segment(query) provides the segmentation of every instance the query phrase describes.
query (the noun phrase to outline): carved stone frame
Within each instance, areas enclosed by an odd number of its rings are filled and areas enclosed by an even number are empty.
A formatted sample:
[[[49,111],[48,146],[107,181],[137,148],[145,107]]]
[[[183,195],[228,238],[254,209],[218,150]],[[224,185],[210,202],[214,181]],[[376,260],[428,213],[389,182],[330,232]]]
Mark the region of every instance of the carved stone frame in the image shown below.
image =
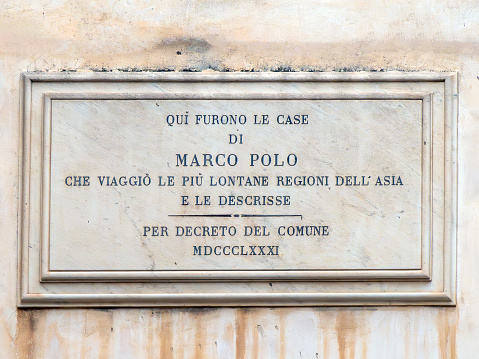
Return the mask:
[[[28,73],[23,75],[22,118],[22,136],[19,193],[19,307],[125,306],[180,306],[371,305],[455,305],[456,292],[457,150],[457,78],[455,73],[219,73],[212,74],[193,73]],[[421,267],[409,270],[382,270],[222,271],[51,271],[49,264],[49,224],[51,101],[58,99],[204,99],[367,99],[371,100],[410,99],[422,101],[422,134],[424,145],[422,149]],[[264,83],[273,85],[277,83],[343,84],[349,91],[302,93],[219,93],[198,94],[191,92],[174,93],[154,92],[131,92],[121,88],[123,83],[138,84],[139,90],[142,83],[205,83]],[[378,89],[371,91],[357,91],[362,84],[377,84]],[[438,88],[434,91],[425,91],[422,84],[432,84]],[[388,90],[381,88],[382,84],[392,84]],[[145,283],[149,285],[148,291],[139,288]],[[100,83],[106,89],[102,92],[97,90]],[[40,83],[45,88],[39,91],[35,89]],[[269,282],[275,282],[275,287],[268,286]],[[82,88],[73,86],[80,83]]]

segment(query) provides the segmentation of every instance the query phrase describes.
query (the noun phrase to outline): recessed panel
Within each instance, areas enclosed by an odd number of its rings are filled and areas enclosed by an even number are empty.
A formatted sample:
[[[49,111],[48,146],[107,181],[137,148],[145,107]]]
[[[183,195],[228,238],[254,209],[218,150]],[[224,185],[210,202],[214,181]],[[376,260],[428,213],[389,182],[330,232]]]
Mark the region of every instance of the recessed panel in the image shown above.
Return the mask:
[[[421,269],[421,170],[422,100],[64,100],[52,100],[50,236],[49,235],[50,270],[162,270],[389,269]]]

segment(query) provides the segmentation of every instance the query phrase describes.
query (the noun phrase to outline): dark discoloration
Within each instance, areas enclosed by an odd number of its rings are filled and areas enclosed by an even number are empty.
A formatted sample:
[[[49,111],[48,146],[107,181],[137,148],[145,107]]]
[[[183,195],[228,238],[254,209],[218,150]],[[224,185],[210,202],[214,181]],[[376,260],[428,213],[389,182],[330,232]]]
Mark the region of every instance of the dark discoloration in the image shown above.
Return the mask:
[[[212,46],[209,42],[201,38],[195,37],[191,37],[181,36],[179,37],[168,38],[160,41],[156,46],[156,48],[164,49],[169,48],[182,53],[204,53],[208,51]]]
[[[114,309],[110,308],[95,308],[90,310],[93,311],[106,312],[110,312]]]
[[[185,308],[181,310],[182,312],[195,314],[208,313],[215,312],[220,308],[216,307],[197,307],[195,308]]]
[[[296,66],[286,64],[282,65],[266,66],[258,68],[231,68],[219,61],[211,61],[202,59],[193,61],[186,67],[182,67],[178,68],[173,66],[169,67],[162,66],[154,67],[130,67],[116,68],[98,67],[92,66],[86,69],[95,72],[123,72],[127,73],[140,72],[152,72],[156,73],[161,72],[193,72],[193,73],[206,71],[227,72],[225,73],[234,72],[250,73],[261,72],[281,72],[285,73],[298,72],[340,72],[344,73],[353,72],[385,72],[389,71],[402,72],[415,72],[410,69],[388,68],[378,68],[359,65],[355,66],[328,68],[313,66]],[[62,69],[61,72],[77,72],[77,70]],[[423,70],[416,70],[419,72],[423,72]]]
[[[35,346],[35,342],[34,338],[36,323],[36,316],[39,311],[35,310],[17,310],[17,333],[14,339],[14,345],[17,354],[17,358],[22,359],[27,358],[34,358]]]

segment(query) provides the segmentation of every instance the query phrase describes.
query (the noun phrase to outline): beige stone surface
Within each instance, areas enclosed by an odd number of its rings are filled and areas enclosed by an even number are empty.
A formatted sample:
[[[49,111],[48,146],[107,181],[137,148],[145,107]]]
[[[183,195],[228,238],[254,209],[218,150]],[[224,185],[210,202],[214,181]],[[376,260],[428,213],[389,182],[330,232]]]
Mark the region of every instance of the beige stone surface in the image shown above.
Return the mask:
[[[477,241],[479,218],[479,160],[477,155],[479,75],[479,7],[475,1],[445,1],[437,0],[412,2],[360,1],[217,1],[140,1],[136,2],[46,1],[5,1],[0,4],[0,152],[1,254],[0,261],[0,358],[176,357],[221,358],[235,357],[316,358],[476,358],[478,345],[479,245]],[[20,74],[25,71],[58,71],[63,70],[90,71],[174,70],[212,71],[335,71],[457,71],[459,91],[457,306],[452,308],[410,307],[353,308],[201,309],[116,309],[20,310],[16,308],[17,299],[18,157],[20,121]]]

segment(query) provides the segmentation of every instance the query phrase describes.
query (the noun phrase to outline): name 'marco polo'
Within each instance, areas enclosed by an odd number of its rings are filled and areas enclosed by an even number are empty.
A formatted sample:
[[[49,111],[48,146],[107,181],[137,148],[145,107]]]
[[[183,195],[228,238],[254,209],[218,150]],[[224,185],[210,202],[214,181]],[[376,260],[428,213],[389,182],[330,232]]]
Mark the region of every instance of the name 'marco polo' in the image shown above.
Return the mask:
[[[455,73],[383,73],[24,73],[21,208],[20,307],[61,306],[350,305],[455,305],[456,175],[457,90]]]

